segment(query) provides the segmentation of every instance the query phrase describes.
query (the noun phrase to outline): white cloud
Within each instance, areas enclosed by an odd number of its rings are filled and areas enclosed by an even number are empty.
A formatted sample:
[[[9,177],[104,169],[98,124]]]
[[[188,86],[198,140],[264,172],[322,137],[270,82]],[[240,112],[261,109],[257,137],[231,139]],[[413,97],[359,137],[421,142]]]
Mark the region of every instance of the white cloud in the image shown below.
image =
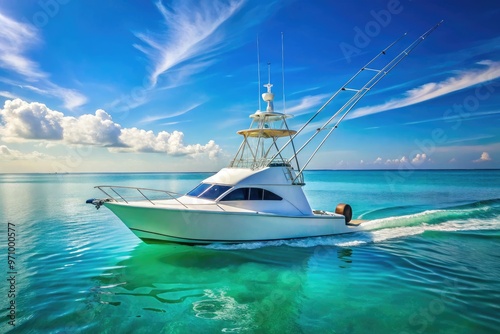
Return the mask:
[[[65,107],[72,110],[87,103],[87,97],[86,97],[77,91],[72,89],[64,88],[49,82],[47,82],[46,87],[43,91],[47,94],[53,96],[62,100]]]
[[[452,77],[440,82],[431,82],[410,90],[406,92],[404,97],[398,99],[394,99],[385,103],[378,105],[360,108],[355,110],[348,115],[348,119],[352,119],[403,107],[415,104],[435,98],[460,90],[485,82],[496,79],[500,77],[500,61],[494,61],[486,60],[477,63],[482,67],[479,69],[473,69],[461,72],[456,76]]]
[[[370,165],[381,165],[383,164],[389,166],[393,166],[397,167],[400,166],[404,166],[409,167],[423,164],[425,162],[431,162],[430,158],[428,158],[426,154],[416,154],[414,158],[410,160],[410,159],[405,156],[398,158],[387,158],[384,162],[384,158],[378,157],[370,164],[369,162],[368,164],[361,160],[361,164]]]
[[[0,67],[14,71],[32,80],[46,77],[46,74],[41,71],[36,63],[25,57],[23,53],[31,46],[40,43],[36,29],[30,25],[18,22],[0,13],[0,25],[3,29],[0,29],[0,45],[3,45],[0,49]]]
[[[87,98],[77,91],[59,86],[49,80],[49,74],[45,73],[40,67],[38,63],[28,58],[26,54],[32,47],[41,43],[41,39],[37,30],[34,26],[16,21],[6,16],[0,12],[0,46],[0,68],[17,74],[22,82],[15,83],[22,88],[26,88],[36,92],[42,95],[48,95],[56,97],[62,100],[65,106],[70,109],[86,104]]]
[[[224,3],[220,1],[203,2],[194,4],[183,1],[175,1],[167,8],[161,0],[155,3],[163,18],[166,29],[162,34],[141,33],[135,34],[146,45],[133,45],[138,49],[148,55],[153,62],[153,70],[150,76],[151,84],[155,87],[159,77],[173,67],[191,59],[200,58],[197,64],[193,63],[183,69],[189,74],[198,71],[211,63],[210,56],[217,47],[223,40],[223,34],[215,34],[218,28],[233,15],[237,12],[244,2],[243,0],[233,0]],[[182,80],[182,74],[176,80]]]
[[[13,99],[18,98],[18,97],[11,93],[6,91],[0,91],[0,96],[10,99]]]
[[[146,123],[155,122],[159,120],[162,120],[175,117],[180,116],[189,112],[195,109],[201,105],[203,103],[196,103],[181,111],[165,115],[153,116],[148,116],[139,121],[138,123]]]
[[[402,158],[398,159],[399,158],[393,159],[387,159],[385,163],[388,165],[390,165],[395,164],[393,165],[405,164],[409,162],[409,159],[404,156]]]
[[[42,153],[35,151],[27,153],[24,153],[20,151],[11,149],[4,145],[0,145],[0,160],[29,160],[46,159],[50,159],[54,157],[52,157]]]
[[[57,140],[63,138],[63,129],[61,123],[64,115],[59,112],[51,110],[43,104],[35,102],[33,103],[28,103],[19,99],[5,101],[4,107],[0,112],[2,118],[2,122],[6,125],[0,127],[1,134],[8,139],[14,139],[18,138],[29,139],[38,139]]]
[[[95,115],[87,114],[82,115],[77,118],[73,117],[64,117],[62,124],[64,131],[64,140],[69,143],[80,144],[85,144],[107,146],[120,146],[119,138],[121,134],[121,126],[118,124],[113,122],[111,116],[101,109],[95,111]]]
[[[453,115],[445,117],[444,115],[441,117],[409,122],[404,123],[404,125],[413,125],[431,122],[441,121],[450,122],[460,122],[473,120],[480,119],[500,114],[500,110],[494,110],[492,111],[485,111],[475,112],[470,114],[465,117],[459,114],[457,115]]]
[[[69,144],[82,144],[109,147],[112,152],[151,152],[166,153],[170,155],[186,155],[193,156],[206,153],[210,158],[216,158],[221,151],[220,147],[211,139],[205,146],[200,144],[184,145],[184,133],[177,131],[170,132],[162,131],[157,134],[153,132],[135,128],[123,128],[112,120],[112,117],[103,110],[99,109],[93,114],[85,114],[78,117],[66,116],[60,112],[51,110],[43,104],[35,102],[30,103],[17,99],[13,101],[6,101],[3,109],[0,109],[1,120],[0,125],[0,134],[7,140],[32,140],[36,139],[49,140],[57,140]]]
[[[419,154],[421,153],[417,154],[416,154],[414,158],[411,161],[412,164],[415,165],[421,164],[427,161],[430,161],[425,153]]]
[[[320,95],[306,96],[299,100],[288,101],[286,105],[292,105],[292,107],[287,107],[286,112],[293,115],[298,116],[303,114],[316,112],[318,107],[326,102],[326,99],[332,95],[330,94],[318,94]]]
[[[121,152],[163,152],[172,155],[194,155],[204,153],[208,153],[210,158],[216,158],[220,150],[219,146],[211,139],[206,145],[194,144],[196,145],[185,145],[183,141],[184,135],[182,132],[176,131],[169,133],[165,131],[161,131],[156,136],[153,132],[135,128],[130,128],[128,129],[122,129],[120,140],[126,147],[113,149],[114,151]]]
[[[480,157],[479,159],[473,161],[474,163],[478,163],[482,162],[491,161],[492,159],[489,154],[488,152],[483,152]]]

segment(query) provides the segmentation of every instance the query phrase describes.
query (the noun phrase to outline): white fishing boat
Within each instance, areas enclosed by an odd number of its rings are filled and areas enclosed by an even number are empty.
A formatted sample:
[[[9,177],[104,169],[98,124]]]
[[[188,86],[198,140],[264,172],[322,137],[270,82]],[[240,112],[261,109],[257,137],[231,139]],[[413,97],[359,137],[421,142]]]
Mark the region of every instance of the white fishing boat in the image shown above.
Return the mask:
[[[369,91],[442,22],[440,22],[380,68],[376,69],[369,67],[375,62],[386,56],[390,48],[400,41],[401,37],[379,53],[350,79],[297,131],[290,129],[287,122],[292,116],[274,109],[274,96],[270,81],[264,86],[268,89],[261,97],[267,105],[264,111],[259,110],[250,115],[251,123],[249,128],[236,132],[244,138],[230,165],[204,180],[192,190],[183,195],[163,190],[117,186],[97,186],[107,197],[103,199],[91,199],[86,201],[98,208],[103,205],[112,211],[136,236],[145,241],[160,241],[193,244],[220,243],[232,243],[325,236],[355,232],[363,229],[362,221],[352,220],[352,209],[348,204],[340,203],[332,211],[312,209],[304,193],[304,172],[309,163],[332,133],[362,97]],[[347,101],[320,126],[310,131],[311,124],[338,95],[348,94]],[[371,73],[359,89],[348,86],[367,73]],[[311,135],[297,150],[295,144],[299,135],[307,135]],[[320,142],[313,151],[305,149],[320,135]],[[299,165],[299,155],[305,153],[310,156],[303,165]]]

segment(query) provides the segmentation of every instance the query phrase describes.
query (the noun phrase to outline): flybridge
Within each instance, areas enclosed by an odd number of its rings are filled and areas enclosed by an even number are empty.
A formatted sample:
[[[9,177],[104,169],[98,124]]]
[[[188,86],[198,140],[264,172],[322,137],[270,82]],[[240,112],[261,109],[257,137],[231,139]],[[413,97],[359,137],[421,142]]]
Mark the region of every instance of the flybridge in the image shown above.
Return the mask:
[[[292,116],[287,114],[276,112],[273,105],[274,95],[271,90],[272,85],[270,82],[263,86],[267,87],[267,92],[262,94],[262,98],[267,104],[266,111],[259,110],[249,116],[252,120],[250,128],[236,132],[244,137],[243,141],[229,167],[235,167],[256,169],[268,166],[290,166],[292,159],[287,159],[284,155],[279,152],[279,148],[276,141],[280,138],[287,137],[290,141],[293,135],[295,135],[297,131],[289,129],[286,120]],[[293,159],[295,163],[294,167],[298,168],[298,163],[297,159]]]
[[[374,57],[332,95],[323,106],[319,108],[301,128],[296,131],[288,128],[287,119],[292,117],[292,115],[276,112],[273,107],[274,95],[271,90],[272,85],[270,81],[264,86],[268,89],[261,97],[268,104],[265,111],[259,110],[249,116],[252,120],[250,128],[236,132],[243,136],[243,141],[229,167],[258,169],[266,167],[284,167],[289,170],[287,174],[292,184],[304,185],[303,172],[320,149],[333,132],[363,97],[405,58],[444,21],[440,21],[399,53],[388,61],[384,59],[393,46],[397,44],[407,35],[406,33],[390,44]],[[319,127],[314,127],[313,121],[320,115],[331,102],[343,98],[345,102]],[[299,154],[305,153],[304,149],[310,145],[317,136],[319,143],[308,156],[306,161],[303,165],[299,165]],[[312,127],[312,134],[297,150],[294,141],[300,134],[304,135],[311,132]],[[278,140],[282,138],[286,138],[286,142],[279,147]],[[383,63],[375,68],[371,67],[378,61]]]

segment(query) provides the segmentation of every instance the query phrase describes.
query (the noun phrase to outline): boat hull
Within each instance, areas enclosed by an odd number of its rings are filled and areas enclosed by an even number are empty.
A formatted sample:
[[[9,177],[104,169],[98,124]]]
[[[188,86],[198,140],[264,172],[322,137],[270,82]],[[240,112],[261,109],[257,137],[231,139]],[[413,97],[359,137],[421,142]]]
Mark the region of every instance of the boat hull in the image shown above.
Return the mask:
[[[288,216],[255,212],[238,212],[164,208],[157,206],[139,206],[122,203],[110,202],[103,204],[109,209],[138,237],[145,241],[157,241],[196,244],[221,243],[236,243],[254,241],[263,241],[322,236],[348,233],[360,230],[361,226],[352,226],[346,225],[344,217],[333,213],[328,214],[304,216]]]

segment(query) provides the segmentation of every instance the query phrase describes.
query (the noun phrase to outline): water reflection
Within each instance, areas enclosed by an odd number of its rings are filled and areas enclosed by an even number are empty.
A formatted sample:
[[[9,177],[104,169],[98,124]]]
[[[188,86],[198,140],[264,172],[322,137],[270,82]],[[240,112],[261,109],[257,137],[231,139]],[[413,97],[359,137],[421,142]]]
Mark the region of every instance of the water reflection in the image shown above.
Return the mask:
[[[106,271],[96,278],[96,286],[85,301],[96,314],[106,314],[107,319],[118,317],[124,318],[122,326],[130,321],[129,326],[140,327],[147,322],[149,327],[159,332],[189,331],[193,328],[203,328],[205,332],[216,331],[245,331],[286,329],[291,332],[297,330],[301,304],[306,297],[304,290],[307,286],[308,274],[318,256],[324,261],[325,252],[334,251],[336,255],[327,259],[336,262],[337,268],[350,262],[351,250],[320,246],[311,248],[269,247],[247,250],[220,250],[178,245],[153,245],[139,244],[126,259],[117,263],[115,268]],[[100,319],[95,328],[106,328],[106,320]]]

